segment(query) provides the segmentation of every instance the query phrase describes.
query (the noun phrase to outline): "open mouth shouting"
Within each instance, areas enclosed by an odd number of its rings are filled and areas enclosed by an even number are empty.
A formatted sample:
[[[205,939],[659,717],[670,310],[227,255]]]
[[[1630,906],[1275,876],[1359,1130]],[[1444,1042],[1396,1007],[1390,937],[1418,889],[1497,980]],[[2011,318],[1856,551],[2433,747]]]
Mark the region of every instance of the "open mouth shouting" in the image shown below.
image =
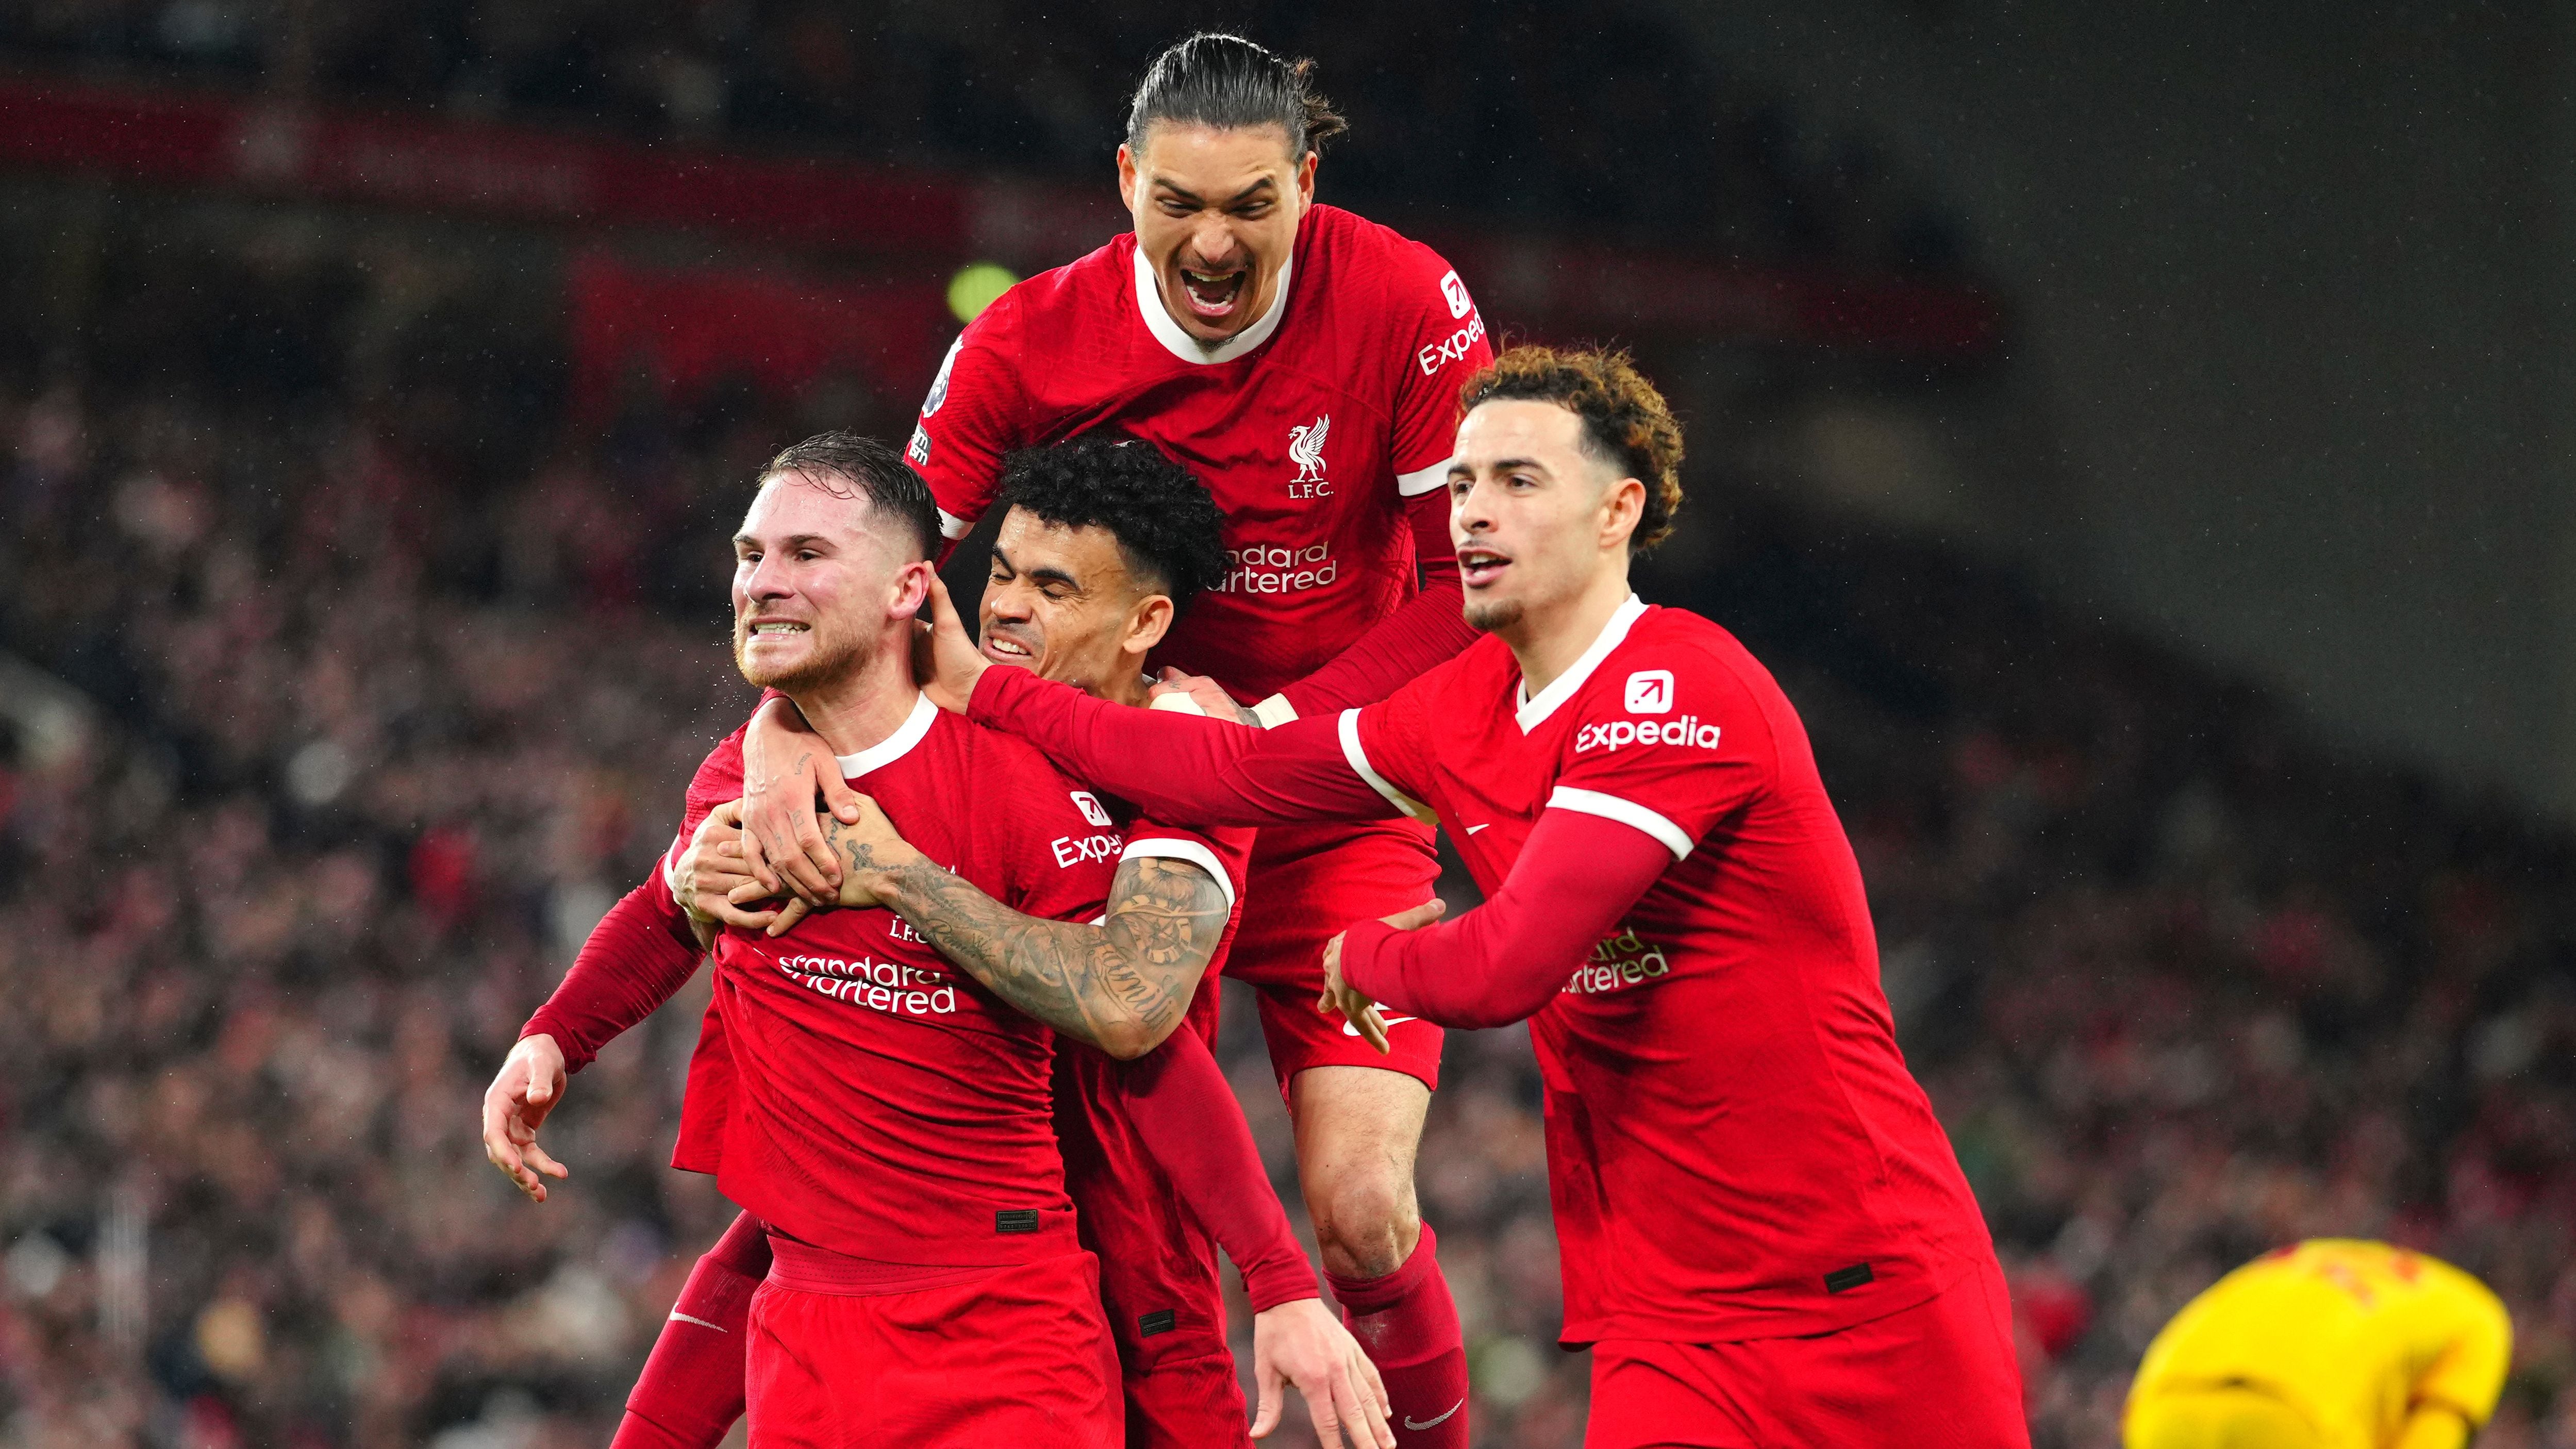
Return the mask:
[[[1222,320],[1232,315],[1248,290],[1250,272],[1248,266],[1238,265],[1227,270],[1211,271],[1182,266],[1177,267],[1184,299],[1194,315],[1208,321]]]
[[[1462,582],[1467,588],[1478,588],[1491,585],[1512,562],[1509,556],[1485,545],[1468,545],[1457,550],[1456,556],[1460,565]]]

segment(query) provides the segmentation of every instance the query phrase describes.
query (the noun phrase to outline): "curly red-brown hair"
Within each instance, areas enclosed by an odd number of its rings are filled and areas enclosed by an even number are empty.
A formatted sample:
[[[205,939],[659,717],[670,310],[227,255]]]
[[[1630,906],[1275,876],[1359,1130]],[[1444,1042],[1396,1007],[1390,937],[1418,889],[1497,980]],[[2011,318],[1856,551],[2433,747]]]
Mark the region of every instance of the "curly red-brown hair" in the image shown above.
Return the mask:
[[[1629,542],[1633,554],[1647,553],[1669,535],[1683,496],[1678,472],[1684,449],[1680,429],[1661,393],[1636,370],[1625,351],[1563,350],[1527,344],[1511,347],[1462,386],[1461,415],[1486,401],[1539,400],[1562,406],[1581,419],[1583,450],[1644,484],[1643,513]]]

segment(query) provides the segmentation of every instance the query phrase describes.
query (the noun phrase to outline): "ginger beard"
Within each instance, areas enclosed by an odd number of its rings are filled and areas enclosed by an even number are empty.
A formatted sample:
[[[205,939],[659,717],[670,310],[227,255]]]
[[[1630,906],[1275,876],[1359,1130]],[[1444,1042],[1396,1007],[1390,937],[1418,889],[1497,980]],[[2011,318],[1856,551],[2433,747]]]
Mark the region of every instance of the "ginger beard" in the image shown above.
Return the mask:
[[[792,695],[812,690],[842,678],[860,665],[867,644],[856,631],[828,617],[794,621],[806,629],[806,645],[783,658],[765,657],[783,652],[771,647],[752,650],[752,609],[737,612],[733,634],[734,659],[743,678],[754,687]]]
[[[927,566],[889,539],[885,520],[863,496],[795,471],[765,479],[736,537],[737,565],[732,589],[734,662],[747,683],[796,695],[842,682],[869,665],[878,649],[887,647],[885,608],[904,592],[904,571]]]

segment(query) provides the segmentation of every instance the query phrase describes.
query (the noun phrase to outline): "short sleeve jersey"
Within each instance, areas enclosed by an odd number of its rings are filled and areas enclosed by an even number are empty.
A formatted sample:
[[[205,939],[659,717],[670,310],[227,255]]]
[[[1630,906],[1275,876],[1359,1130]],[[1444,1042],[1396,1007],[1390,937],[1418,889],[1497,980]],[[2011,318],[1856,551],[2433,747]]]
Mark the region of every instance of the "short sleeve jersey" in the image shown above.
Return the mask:
[[[922,407],[908,456],[930,484],[950,538],[962,537],[990,506],[1005,454],[1102,428],[1149,440],[1196,474],[1225,513],[1230,574],[1176,625],[1157,660],[1214,677],[1245,700],[1269,695],[1333,658],[1414,592],[1413,547],[1404,500],[1444,485],[1462,383],[1492,357],[1483,320],[1457,273],[1430,249],[1339,208],[1315,205],[1304,217],[1274,306],[1233,341],[1205,351],[1165,312],[1133,234],[1015,286],[978,316],[953,346]]]
[[[1714,1342],[1829,1332],[1928,1299],[1989,1251],[1981,1218],[1937,1120],[1898,1052],[1857,864],[1817,774],[1802,725],[1768,673],[1724,629],[1683,611],[1646,607],[1631,597],[1573,668],[1529,698],[1510,649],[1490,635],[1385,701],[1341,716],[1342,745],[1353,768],[1401,807],[1435,813],[1485,891],[1499,890],[1542,811],[1567,808],[1625,823],[1661,842],[1674,862],[1531,1022],[1543,1083],[1551,1189],[1567,1291],[1565,1338]]]
[[[725,1080],[702,1081],[693,1063],[691,1097],[710,1087],[722,1100],[721,1138],[711,1154],[724,1195],[774,1227],[823,1248],[885,1262],[993,1265],[1072,1251],[1076,1241],[1051,1119],[1052,1031],[991,996],[888,909],[822,912],[776,940],[730,927],[717,938],[713,1018],[720,1018]],[[1006,906],[1034,917],[1097,920],[1125,842],[1103,803],[1065,780],[1033,748],[940,711],[923,698],[895,736],[840,763],[845,779],[874,798],[910,845]],[[738,736],[717,747],[731,761],[700,773],[712,791],[741,776]]]
[[[2500,1300],[2475,1278],[2441,1261],[2378,1242],[2319,1238],[2283,1248],[2234,1270],[2190,1303],[2154,1339],[2143,1358],[2132,1391],[2132,1405],[2160,1393],[2240,1382],[2256,1384],[2296,1407],[2319,1432],[2319,1449],[2370,1449],[2394,1443],[2411,1408],[2425,1399],[2448,1405],[2476,1424],[2487,1422],[2502,1388],[2511,1356],[2511,1321]]]

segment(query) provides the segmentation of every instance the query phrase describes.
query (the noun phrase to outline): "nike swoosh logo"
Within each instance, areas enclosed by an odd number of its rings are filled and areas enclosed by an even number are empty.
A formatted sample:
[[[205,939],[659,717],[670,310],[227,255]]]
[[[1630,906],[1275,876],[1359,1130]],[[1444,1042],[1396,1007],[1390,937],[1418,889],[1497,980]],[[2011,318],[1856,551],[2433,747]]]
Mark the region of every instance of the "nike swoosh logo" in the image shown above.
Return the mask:
[[[1471,836],[1480,831],[1489,827],[1490,823],[1471,825],[1466,828],[1466,833]]]
[[[1385,1025],[1391,1026],[1399,1023],[1417,1020],[1419,1018],[1398,1014],[1383,1014],[1382,1019]],[[1359,1034],[1355,1025],[1346,1020],[1341,1029],[1346,1036],[1357,1037]],[[1440,1422],[1434,1419],[1433,1423]]]
[[[729,1331],[711,1322],[674,1310],[669,1315],[670,1320],[690,1323],[709,1328],[722,1334]]]
[[[1429,1420],[1417,1422],[1409,1416],[1404,1417],[1403,1424],[1406,1429],[1415,1431],[1424,1430],[1437,1426],[1456,1414],[1465,1402],[1463,1396],[1451,1409]]]

